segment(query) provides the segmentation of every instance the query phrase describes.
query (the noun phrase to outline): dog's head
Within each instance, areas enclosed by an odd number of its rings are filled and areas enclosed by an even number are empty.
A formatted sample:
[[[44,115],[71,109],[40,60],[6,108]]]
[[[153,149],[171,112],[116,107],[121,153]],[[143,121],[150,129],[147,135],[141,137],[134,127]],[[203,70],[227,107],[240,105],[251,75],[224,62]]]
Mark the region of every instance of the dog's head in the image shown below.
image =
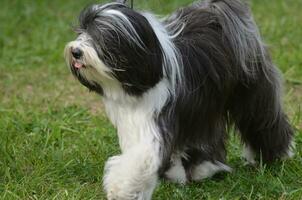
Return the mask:
[[[130,95],[140,95],[157,84],[163,77],[163,64],[165,60],[162,45],[154,29],[154,25],[150,23],[147,16],[130,8],[126,4],[116,2],[103,5],[95,5],[88,7],[81,12],[79,19],[79,28],[75,31],[79,34],[75,40],[67,44],[65,50],[65,54],[66,60],[73,74],[77,77],[80,82],[91,90],[106,95],[105,88],[109,85],[118,87]]]

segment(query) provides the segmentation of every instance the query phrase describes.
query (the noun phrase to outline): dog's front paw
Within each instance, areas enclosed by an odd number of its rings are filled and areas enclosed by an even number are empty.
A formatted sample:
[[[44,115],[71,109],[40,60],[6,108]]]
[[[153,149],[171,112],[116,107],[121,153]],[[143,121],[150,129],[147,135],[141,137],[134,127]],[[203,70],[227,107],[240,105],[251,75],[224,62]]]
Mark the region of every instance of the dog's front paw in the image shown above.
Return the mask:
[[[106,184],[105,189],[107,195],[107,199],[110,200],[140,200],[139,195],[139,194],[135,192],[130,188],[129,187],[125,181],[116,179],[116,180],[110,178],[115,178],[113,177],[107,177],[107,183],[103,183]]]
[[[121,190],[111,190],[109,191],[108,191],[107,195],[107,199],[110,200],[144,200],[143,198],[139,198],[139,195],[137,194],[129,195],[129,194],[126,196],[122,196]]]
[[[105,174],[103,182],[105,191],[107,195],[107,199],[110,200],[142,200],[145,198],[140,198],[139,191],[134,187],[136,183],[132,183],[132,182],[130,177],[132,172],[130,171],[126,171],[123,160],[122,156],[115,156],[111,158],[110,157],[105,166]]]

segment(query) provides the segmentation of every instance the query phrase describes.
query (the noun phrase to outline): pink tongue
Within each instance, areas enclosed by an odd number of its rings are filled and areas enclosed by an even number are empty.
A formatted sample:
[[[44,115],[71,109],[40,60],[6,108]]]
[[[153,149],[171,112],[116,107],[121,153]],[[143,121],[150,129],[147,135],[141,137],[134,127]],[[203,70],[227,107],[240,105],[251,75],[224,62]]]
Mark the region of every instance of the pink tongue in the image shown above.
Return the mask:
[[[84,65],[83,64],[78,62],[75,62],[74,65],[74,67],[79,69],[80,68]]]

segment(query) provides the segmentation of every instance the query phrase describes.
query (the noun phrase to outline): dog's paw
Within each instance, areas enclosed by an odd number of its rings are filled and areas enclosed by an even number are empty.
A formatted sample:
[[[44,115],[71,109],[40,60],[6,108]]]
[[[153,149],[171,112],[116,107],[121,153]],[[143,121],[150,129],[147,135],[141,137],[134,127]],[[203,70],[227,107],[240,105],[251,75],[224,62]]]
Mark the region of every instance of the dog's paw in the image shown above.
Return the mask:
[[[146,198],[143,192],[134,191],[133,188],[129,187],[130,186],[126,184],[128,183],[122,182],[113,182],[108,184],[106,189],[107,199],[110,200],[149,200],[149,198]]]
[[[257,164],[256,159],[256,155],[255,153],[249,145],[245,145],[243,149],[242,156],[245,160],[244,165],[246,166],[250,165],[251,166],[255,166]]]
[[[107,195],[107,200],[147,200],[151,199],[152,191],[152,187],[145,185],[140,184],[140,179],[143,177],[137,177],[134,172],[125,165],[124,161],[122,156],[115,156],[110,158],[107,162],[105,166],[105,175],[103,181],[104,188]],[[150,193],[148,188],[151,188]]]
[[[187,183],[187,177],[185,169],[180,158],[181,157],[172,156],[171,161],[171,167],[166,171],[164,175],[166,179],[174,183],[177,183],[183,185]]]
[[[112,185],[112,187],[109,187],[107,191],[107,199],[110,200],[144,200],[138,197],[140,196],[137,194],[130,194],[125,191],[120,187],[117,185]]]
[[[222,172],[226,172],[230,173],[232,172],[232,168],[223,163],[222,163],[218,161],[213,162],[207,161],[205,161],[200,164],[196,166],[192,169],[191,176],[192,180],[195,181],[200,181],[204,179],[209,178],[213,176],[217,173]]]
[[[291,158],[294,157],[295,153],[294,155],[294,151],[296,147],[295,143],[292,139],[290,146],[289,144],[289,147],[286,153],[285,154],[284,156],[283,154],[282,160],[286,160]]]

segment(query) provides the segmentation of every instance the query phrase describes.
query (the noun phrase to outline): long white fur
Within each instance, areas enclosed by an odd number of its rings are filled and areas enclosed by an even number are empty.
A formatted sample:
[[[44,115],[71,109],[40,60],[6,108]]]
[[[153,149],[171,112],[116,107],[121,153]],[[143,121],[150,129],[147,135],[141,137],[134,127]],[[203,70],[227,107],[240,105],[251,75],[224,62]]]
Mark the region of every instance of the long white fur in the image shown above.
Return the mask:
[[[115,100],[107,97],[103,99],[106,111],[112,123],[116,126],[118,133],[119,143],[122,151],[122,155],[110,159],[106,164],[104,183],[104,186],[109,199],[150,199],[157,182],[157,172],[161,161],[159,147],[161,140],[159,132],[153,118],[155,114],[161,110],[167,100],[169,92],[166,87],[166,81],[162,81],[155,87],[145,94],[140,98],[129,98]]]
[[[103,98],[103,100],[108,117],[117,129],[119,138],[120,146],[123,152],[130,148],[134,145],[147,138],[151,140],[155,139],[159,141],[161,140],[157,127],[154,121],[154,116],[161,110],[168,98],[169,92],[166,86],[168,81],[163,80],[154,87],[154,88],[150,90],[140,98],[136,98],[128,96],[124,94],[121,98],[117,99],[108,98],[107,96]]]
[[[130,200],[134,199],[145,200],[151,199],[152,193],[156,185],[158,177],[157,178],[157,173],[160,162],[158,155],[159,147],[158,143],[146,140],[141,143],[134,146],[121,155],[110,158],[107,162],[105,166],[105,175],[103,180],[103,184],[109,200],[117,199]]]
[[[172,31],[177,33],[171,34],[169,33],[164,25],[156,18],[151,14],[149,13],[142,13],[145,18],[147,19],[158,39],[162,49],[163,53],[163,57],[164,61],[163,66],[164,72],[164,74],[167,78],[169,73],[170,77],[171,85],[171,90],[172,94],[175,94],[175,90],[177,81],[183,83],[181,84],[184,88],[185,87],[183,82],[182,73],[183,69],[181,57],[179,50],[174,46],[172,39],[177,36],[176,35],[181,33],[182,27],[177,31]]]
[[[110,15],[112,17],[116,18],[115,21],[118,22],[117,28],[116,26],[115,29],[118,28],[122,28],[121,32],[125,34],[126,36],[127,37],[131,39],[139,46],[143,49],[144,49],[144,43],[139,36],[132,24],[129,20],[122,12],[115,10],[107,10],[103,13]],[[121,20],[124,22],[119,22]]]
[[[103,18],[100,18],[103,20],[96,19],[96,21],[105,25],[111,29],[122,34],[126,39],[130,39],[131,40],[137,45],[141,48],[144,49],[145,47],[144,43],[139,36],[129,19],[121,12],[117,10],[110,9],[106,9],[106,5],[101,7],[95,7],[98,11],[98,16]],[[105,17],[111,21],[106,21],[106,18],[104,18]]]

